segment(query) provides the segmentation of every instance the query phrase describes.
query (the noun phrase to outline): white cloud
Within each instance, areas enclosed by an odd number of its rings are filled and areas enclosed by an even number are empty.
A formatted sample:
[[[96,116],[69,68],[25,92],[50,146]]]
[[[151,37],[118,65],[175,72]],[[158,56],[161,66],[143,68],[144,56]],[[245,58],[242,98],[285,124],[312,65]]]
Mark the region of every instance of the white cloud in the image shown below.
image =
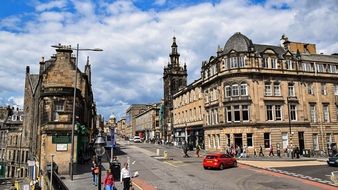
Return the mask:
[[[56,8],[60,9],[65,8],[67,4],[67,0],[52,0],[52,1],[45,3],[44,3],[37,1],[36,5],[35,10],[39,12],[50,10],[54,8]]]
[[[92,65],[92,78],[95,100],[97,101],[98,111],[107,117],[114,111],[117,115],[122,115],[128,105],[135,103],[148,103],[159,102],[162,97],[163,91],[162,75],[163,68],[167,63],[173,36],[175,31],[181,63],[186,62],[189,73],[188,77],[190,82],[198,78],[200,74],[201,62],[216,54],[217,45],[223,47],[229,37],[236,32],[241,32],[257,43],[273,44],[278,45],[280,37],[284,32],[290,40],[316,43],[320,52],[329,53],[338,52],[337,44],[338,38],[338,7],[333,0],[313,2],[314,1],[268,1],[262,5],[249,4],[247,0],[239,0],[223,1],[217,4],[206,3],[185,7],[180,7],[163,11],[143,11],[135,6],[132,1],[115,1],[111,3],[102,0],[100,6],[93,1],[65,0],[39,4],[34,19],[24,22],[20,32],[4,31],[20,22],[21,17],[15,16],[1,19],[0,23],[7,23],[8,28],[0,27],[0,54],[1,58],[0,63],[0,97],[9,97],[22,98],[25,73],[25,66],[30,64],[32,73],[38,73],[38,63],[41,55],[47,59],[56,52],[50,46],[58,43],[69,44],[75,46],[78,42],[82,48],[91,48],[98,47],[105,50],[101,52],[79,52],[80,68],[84,67],[86,56],[89,55]],[[286,2],[290,9],[281,9],[281,5]],[[8,101],[8,98],[1,98],[1,103]],[[55,11],[53,6],[63,10]],[[69,6],[74,6],[71,12]]]
[[[165,4],[166,2],[166,0],[155,0],[154,4],[157,5],[161,6]]]

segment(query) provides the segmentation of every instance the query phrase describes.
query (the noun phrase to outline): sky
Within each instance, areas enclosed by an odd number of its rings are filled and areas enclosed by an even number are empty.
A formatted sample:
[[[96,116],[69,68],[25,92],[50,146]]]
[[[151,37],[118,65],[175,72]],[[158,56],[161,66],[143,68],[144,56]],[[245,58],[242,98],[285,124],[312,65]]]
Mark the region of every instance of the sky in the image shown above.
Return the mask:
[[[163,96],[163,67],[168,64],[172,37],[176,36],[181,65],[187,63],[188,75],[188,84],[200,77],[201,62],[216,54],[217,46],[223,47],[229,38],[236,32],[240,32],[250,38],[254,43],[261,44],[279,45],[280,39],[283,33],[292,41],[315,43],[318,53],[330,54],[338,52],[338,0],[332,0],[192,0],[38,0],[0,0],[0,106],[15,105],[23,106],[25,70],[26,66],[31,66],[31,73],[38,74],[38,68],[41,57],[48,59],[55,53],[55,49],[50,46],[60,43],[74,47],[79,44],[81,48],[102,48],[104,52],[96,52],[80,51],[79,56],[79,68],[83,71],[87,55],[92,66],[92,85],[98,113],[103,115],[106,120],[113,114],[118,118],[122,117],[130,104],[153,103],[159,102]]]

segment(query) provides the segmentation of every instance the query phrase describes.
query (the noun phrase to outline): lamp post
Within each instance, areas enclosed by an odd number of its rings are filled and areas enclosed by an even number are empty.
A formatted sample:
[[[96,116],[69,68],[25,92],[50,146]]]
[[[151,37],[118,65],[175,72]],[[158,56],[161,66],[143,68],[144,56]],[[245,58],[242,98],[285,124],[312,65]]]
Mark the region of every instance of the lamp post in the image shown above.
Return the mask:
[[[99,170],[98,183],[98,190],[101,190],[101,167],[102,169],[101,164],[101,158],[105,153],[105,149],[104,147],[106,143],[104,138],[102,136],[101,131],[100,131],[95,142],[95,151],[98,161]]]
[[[52,182],[53,174],[53,169],[54,171],[53,166],[53,161],[54,163],[53,159],[55,155],[53,153],[51,156],[51,169],[50,174],[51,172],[50,177],[50,190],[54,189],[52,188],[53,186]]]
[[[73,179],[73,168],[74,150],[74,137],[75,119],[75,115],[76,99],[76,95],[77,77],[78,59],[79,50],[80,51],[103,51],[103,50],[99,48],[89,49],[81,49],[80,50],[79,45],[78,43],[76,48],[69,48],[67,49],[76,50],[76,62],[74,76],[74,87],[73,98],[72,117],[72,125],[71,142],[71,146],[70,165],[70,177],[72,181]],[[60,43],[59,45],[54,45],[51,47],[58,48],[63,48],[63,45],[62,47]]]

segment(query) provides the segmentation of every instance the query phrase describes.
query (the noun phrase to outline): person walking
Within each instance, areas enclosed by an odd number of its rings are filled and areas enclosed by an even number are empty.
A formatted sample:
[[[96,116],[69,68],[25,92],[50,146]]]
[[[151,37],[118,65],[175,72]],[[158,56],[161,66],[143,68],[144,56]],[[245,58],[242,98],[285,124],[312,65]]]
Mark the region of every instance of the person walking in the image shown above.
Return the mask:
[[[270,155],[274,156],[273,147],[273,145],[270,145],[270,148],[269,157],[272,156]]]
[[[191,156],[188,155],[188,145],[186,141],[184,141],[184,143],[182,147],[183,148],[184,156],[182,156],[186,158]]]
[[[97,186],[99,182],[98,181],[98,177],[100,176],[98,176],[100,172],[100,167],[96,164],[98,163],[95,163],[94,168],[94,177],[95,175],[94,185]]]
[[[259,155],[260,156],[264,157],[263,150],[262,146],[260,146]]]
[[[200,147],[200,146],[197,142],[196,149],[196,153],[197,157],[200,157],[199,153],[201,148]]]
[[[108,171],[107,169],[106,174],[104,178],[102,183],[103,183],[105,190],[113,190],[114,183],[114,179],[112,174],[109,169]]]
[[[95,171],[95,166],[97,165],[95,161],[96,160],[92,160],[91,170],[92,174],[92,178],[94,186],[96,184],[95,181],[95,174],[94,169]]]
[[[123,190],[129,190],[130,186],[130,181],[131,177],[130,172],[128,168],[128,163],[126,162],[124,163],[124,167],[121,171],[121,180],[122,178],[121,184],[123,181]]]

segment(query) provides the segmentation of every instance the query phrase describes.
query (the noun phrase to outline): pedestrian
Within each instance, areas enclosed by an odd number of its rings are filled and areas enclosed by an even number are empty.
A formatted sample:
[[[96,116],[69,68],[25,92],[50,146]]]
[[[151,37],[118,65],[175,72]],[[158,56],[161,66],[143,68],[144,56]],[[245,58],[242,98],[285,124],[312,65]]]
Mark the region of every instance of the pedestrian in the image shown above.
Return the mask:
[[[34,186],[34,190],[41,190],[41,188],[38,181],[36,181]]]
[[[102,183],[103,183],[105,190],[113,190],[114,184],[114,179],[112,174],[110,170],[108,170],[107,169],[106,174],[104,178]]]
[[[258,149],[254,148],[254,156],[256,159],[257,155],[257,150]]]
[[[270,146],[269,157],[272,155],[273,156],[274,156],[273,147],[272,143]]]
[[[122,178],[121,184],[123,181],[123,190],[129,190],[130,186],[130,179],[131,177],[130,172],[128,168],[128,163],[126,162],[124,163],[124,167],[121,171],[121,180]]]
[[[242,155],[243,158],[247,158],[247,147],[248,146],[244,145]]]
[[[263,150],[262,146],[260,146],[259,155],[260,156],[264,157]]]
[[[299,159],[300,157],[300,150],[298,146],[296,146],[295,150],[296,158]]]
[[[200,157],[199,153],[200,151],[200,146],[197,142],[196,149],[196,153],[197,157]]]
[[[188,145],[186,141],[184,141],[184,143],[182,147],[184,154],[183,158],[184,156],[185,158],[189,157],[188,152]]]
[[[93,183],[95,186],[96,183],[95,178],[96,180],[95,176],[95,172],[94,172],[96,164],[97,165],[95,161],[96,160],[92,160],[91,170]]]
[[[95,180],[94,183],[96,187],[98,184],[98,177],[100,176],[98,176],[100,172],[100,167],[95,163],[94,168],[94,172]]]

